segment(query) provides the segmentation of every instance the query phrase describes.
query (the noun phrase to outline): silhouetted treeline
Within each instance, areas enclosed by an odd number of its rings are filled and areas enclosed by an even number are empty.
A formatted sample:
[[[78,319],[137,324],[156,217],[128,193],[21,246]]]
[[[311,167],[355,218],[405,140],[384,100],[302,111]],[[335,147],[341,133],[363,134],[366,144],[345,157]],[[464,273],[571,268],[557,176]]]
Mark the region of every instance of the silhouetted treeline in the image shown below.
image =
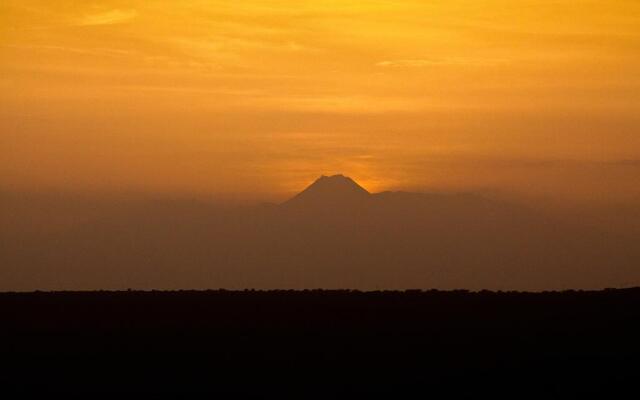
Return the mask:
[[[519,398],[543,395],[574,397],[581,394],[617,395],[634,388],[640,376],[640,289],[530,293],[508,292],[428,291],[234,291],[1,293],[0,300],[2,363],[0,382],[5,392],[43,391],[140,392],[196,392],[270,395],[274,393],[311,397],[337,397],[357,393],[406,394],[417,391],[422,398],[435,392],[453,395],[499,395]]]

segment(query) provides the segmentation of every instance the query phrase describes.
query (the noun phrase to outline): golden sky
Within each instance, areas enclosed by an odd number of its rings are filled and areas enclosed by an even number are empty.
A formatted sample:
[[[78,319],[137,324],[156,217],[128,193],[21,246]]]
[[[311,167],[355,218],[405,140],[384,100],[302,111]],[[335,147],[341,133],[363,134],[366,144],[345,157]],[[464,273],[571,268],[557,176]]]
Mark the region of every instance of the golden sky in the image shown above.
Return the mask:
[[[592,196],[637,195],[640,176],[640,2],[636,0],[561,1],[530,0],[508,1],[298,1],[67,1],[3,0],[0,4],[0,187],[24,190],[123,191],[209,195],[243,199],[283,199],[321,174],[345,173],[371,190],[509,187]]]

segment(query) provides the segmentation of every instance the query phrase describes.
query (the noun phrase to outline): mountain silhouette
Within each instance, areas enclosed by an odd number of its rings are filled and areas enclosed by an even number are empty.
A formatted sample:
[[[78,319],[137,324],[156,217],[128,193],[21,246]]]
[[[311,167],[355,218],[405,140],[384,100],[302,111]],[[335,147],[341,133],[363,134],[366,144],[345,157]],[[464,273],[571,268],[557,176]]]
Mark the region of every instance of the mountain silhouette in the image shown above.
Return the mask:
[[[350,178],[340,174],[331,176],[322,176],[301,192],[282,204],[286,207],[341,207],[361,203],[370,198],[370,193]]]
[[[0,272],[0,288],[11,289],[174,288],[374,288],[505,289],[529,290],[626,286],[640,279],[640,250],[635,237],[604,232],[512,204],[494,200],[472,193],[460,194],[392,192],[370,193],[347,176],[336,175],[321,177],[295,196],[279,205],[232,207],[177,201],[122,203],[108,207],[86,204],[86,214],[73,217],[82,223],[71,224],[58,231],[20,231],[4,226],[0,233],[5,244],[3,258],[11,268]],[[23,209],[26,203],[22,199],[13,209]],[[48,199],[52,218],[58,215]],[[28,286],[36,275],[38,287]],[[42,209],[42,203],[34,203],[33,208]],[[40,213],[37,221],[47,223]],[[67,205],[60,205],[60,210],[67,212]]]

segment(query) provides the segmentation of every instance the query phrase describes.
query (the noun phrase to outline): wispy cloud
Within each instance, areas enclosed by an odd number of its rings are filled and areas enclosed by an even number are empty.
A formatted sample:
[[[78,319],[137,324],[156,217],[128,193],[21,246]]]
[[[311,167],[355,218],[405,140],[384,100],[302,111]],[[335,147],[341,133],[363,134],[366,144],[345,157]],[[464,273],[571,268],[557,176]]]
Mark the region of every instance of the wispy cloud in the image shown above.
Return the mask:
[[[224,54],[230,55],[231,54],[235,55],[237,51],[258,51],[291,52],[316,51],[317,49],[306,46],[293,40],[281,41],[271,41],[259,39],[236,37],[232,35],[210,35],[209,37],[203,38],[196,38],[182,37],[173,39],[172,42],[177,44],[187,51],[210,57],[214,54],[217,59]]]
[[[470,58],[462,57],[460,58],[437,58],[415,59],[410,59],[388,60],[378,62],[375,65],[379,67],[404,68],[415,68],[446,65],[458,65],[462,66],[466,65],[473,66],[490,66],[503,64],[509,61],[505,59],[487,58]]]
[[[80,19],[78,25],[84,26],[107,25],[117,24],[127,22],[137,17],[137,11],[132,9],[128,10],[114,9],[109,11],[93,14],[86,15]]]
[[[46,45],[4,45],[0,47],[17,49],[30,50],[53,51],[65,52],[84,55],[114,57],[125,57],[138,53],[134,51],[114,48],[83,48],[62,46]]]

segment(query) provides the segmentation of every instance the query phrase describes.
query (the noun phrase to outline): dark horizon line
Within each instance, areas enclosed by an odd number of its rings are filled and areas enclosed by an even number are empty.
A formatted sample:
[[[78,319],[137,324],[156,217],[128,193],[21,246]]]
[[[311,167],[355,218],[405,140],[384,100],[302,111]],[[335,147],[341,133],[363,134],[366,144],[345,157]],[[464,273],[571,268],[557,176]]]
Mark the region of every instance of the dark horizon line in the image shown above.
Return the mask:
[[[421,294],[438,293],[461,294],[527,294],[532,295],[582,293],[586,294],[636,291],[640,291],[640,286],[618,287],[610,287],[599,289],[570,289],[531,291],[511,290],[497,290],[481,289],[477,290],[465,289],[438,289],[434,288],[428,289],[378,289],[372,290],[350,289],[325,289],[321,288],[305,289],[257,289],[253,288],[237,289],[227,289],[223,288],[211,289],[122,289],[52,290],[10,291],[0,291],[0,296],[7,295],[15,295],[36,294],[40,295],[57,294],[92,294],[96,293],[119,294],[158,294],[201,293],[232,293],[237,294],[248,293],[274,294],[289,293],[340,293],[363,294]]]

